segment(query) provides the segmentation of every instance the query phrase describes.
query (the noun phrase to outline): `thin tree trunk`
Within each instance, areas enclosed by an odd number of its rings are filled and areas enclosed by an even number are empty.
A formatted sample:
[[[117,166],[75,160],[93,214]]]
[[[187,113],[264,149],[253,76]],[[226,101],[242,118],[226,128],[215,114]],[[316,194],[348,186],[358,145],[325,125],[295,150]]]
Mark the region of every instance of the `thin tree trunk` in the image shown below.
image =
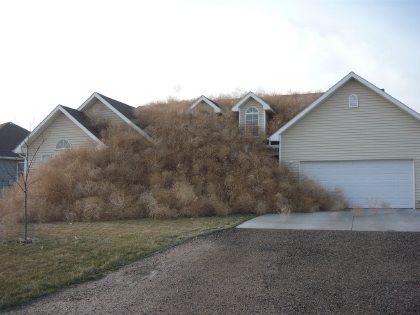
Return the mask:
[[[30,158],[30,148],[33,144],[28,137],[24,143],[24,151],[21,155],[24,159],[25,164],[23,173],[22,178],[22,183],[17,182],[20,188],[24,193],[24,210],[23,214],[24,226],[24,244],[33,242],[28,238],[28,204],[29,186],[33,183],[29,181],[29,174],[30,172],[38,152],[41,146],[44,143],[45,139],[44,137],[40,143],[36,148]]]
[[[27,197],[28,195],[27,190],[25,190],[24,195],[24,237],[25,243],[27,240]]]

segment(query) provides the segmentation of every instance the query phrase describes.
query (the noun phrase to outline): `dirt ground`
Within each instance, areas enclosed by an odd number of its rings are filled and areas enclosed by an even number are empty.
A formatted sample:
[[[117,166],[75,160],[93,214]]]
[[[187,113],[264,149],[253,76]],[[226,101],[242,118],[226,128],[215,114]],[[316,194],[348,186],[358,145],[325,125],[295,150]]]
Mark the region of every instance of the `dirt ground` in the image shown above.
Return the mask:
[[[108,275],[99,280],[70,287],[22,306],[7,310],[11,314],[159,314],[300,314],[304,313],[349,314],[420,313],[420,233],[327,231],[264,230],[233,229],[197,238],[158,254],[149,257]]]

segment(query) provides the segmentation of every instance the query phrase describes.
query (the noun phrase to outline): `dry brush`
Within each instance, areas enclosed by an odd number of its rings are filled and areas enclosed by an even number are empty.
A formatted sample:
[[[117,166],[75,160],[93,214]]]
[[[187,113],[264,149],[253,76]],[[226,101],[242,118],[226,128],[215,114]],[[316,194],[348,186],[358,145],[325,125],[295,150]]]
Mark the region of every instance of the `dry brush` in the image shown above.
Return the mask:
[[[193,115],[185,112],[188,103],[180,101],[140,107],[138,111],[139,120],[146,130],[157,142],[153,144],[128,127],[118,126],[107,128],[103,134],[103,139],[107,146],[99,149],[86,147],[68,150],[39,167],[32,175],[37,180],[30,193],[30,221],[54,221],[69,220],[74,221],[122,219],[145,217],[162,218],[166,217],[226,215],[232,213],[253,213],[331,210],[346,207],[341,192],[327,192],[311,181],[299,181],[289,168],[268,155],[261,139],[257,139],[240,134],[235,116],[227,110],[223,115],[205,114]],[[16,188],[11,188],[0,202],[0,219],[16,221],[20,219],[22,196]],[[283,106],[284,118],[277,121],[277,125],[284,123],[297,109],[290,110],[287,106]],[[229,105],[235,100],[225,99],[218,102]],[[283,107],[276,105],[277,111]],[[272,98],[271,103],[277,103]]]

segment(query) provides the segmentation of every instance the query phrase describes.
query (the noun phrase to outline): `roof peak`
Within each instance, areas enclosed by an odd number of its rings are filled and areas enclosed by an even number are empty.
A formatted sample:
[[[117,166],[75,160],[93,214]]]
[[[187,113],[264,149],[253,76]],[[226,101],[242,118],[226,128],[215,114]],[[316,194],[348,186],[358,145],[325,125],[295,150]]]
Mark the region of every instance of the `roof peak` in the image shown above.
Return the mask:
[[[118,100],[115,99],[107,96],[103,94],[98,92],[94,92],[94,94],[95,94],[103,98],[104,98],[109,101],[110,100],[112,102],[116,102],[118,103],[129,107],[135,109],[135,107],[127,104]],[[111,105],[113,105],[112,103]]]
[[[211,107],[213,108],[214,112],[219,113],[221,113],[221,109],[219,105],[215,102],[209,98],[204,95],[201,95],[189,108],[188,110],[189,112],[201,102],[203,101]]]
[[[255,92],[250,91],[243,97],[239,100],[237,104],[233,106],[232,111],[237,112],[239,111],[239,107],[245,103],[250,98],[252,98],[260,104],[262,105],[264,110],[274,112],[270,105],[254,93]]]
[[[279,135],[296,123],[300,120],[308,113],[314,108],[323,102],[351,79],[355,80],[379,95],[399,108],[415,118],[415,119],[420,120],[420,114],[406,105],[396,99],[378,87],[362,77],[352,71],[345,76],[331,87],[321,96],[292,119],[270,136],[269,139],[272,141],[276,141]]]

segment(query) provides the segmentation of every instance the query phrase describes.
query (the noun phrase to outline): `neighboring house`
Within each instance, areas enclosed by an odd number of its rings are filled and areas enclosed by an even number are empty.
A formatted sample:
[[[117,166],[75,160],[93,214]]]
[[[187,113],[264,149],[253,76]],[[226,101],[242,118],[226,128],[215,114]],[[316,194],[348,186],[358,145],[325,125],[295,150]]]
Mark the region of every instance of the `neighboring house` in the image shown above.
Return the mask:
[[[6,123],[0,124],[0,190],[3,188],[12,184],[17,180],[18,173],[21,168],[23,161],[22,157],[12,151],[29,133],[29,131],[21,127],[10,122]]]
[[[26,153],[26,147],[29,142],[29,152],[30,160],[34,160],[33,165],[38,165],[64,150],[74,147],[79,147],[85,145],[103,145],[100,136],[100,126],[107,124],[115,125],[120,124],[127,124],[150,141],[151,139],[139,126],[136,120],[135,113],[135,108],[95,92],[76,110],[65,106],[59,105],[15,148],[14,152],[19,153]]]
[[[351,207],[370,207],[377,208],[385,205],[395,208],[420,208],[420,115],[385,92],[356,74],[351,72],[295,117],[268,138],[279,143],[279,160],[290,165],[301,177],[306,176],[319,181],[321,185],[329,189],[341,188]]]

